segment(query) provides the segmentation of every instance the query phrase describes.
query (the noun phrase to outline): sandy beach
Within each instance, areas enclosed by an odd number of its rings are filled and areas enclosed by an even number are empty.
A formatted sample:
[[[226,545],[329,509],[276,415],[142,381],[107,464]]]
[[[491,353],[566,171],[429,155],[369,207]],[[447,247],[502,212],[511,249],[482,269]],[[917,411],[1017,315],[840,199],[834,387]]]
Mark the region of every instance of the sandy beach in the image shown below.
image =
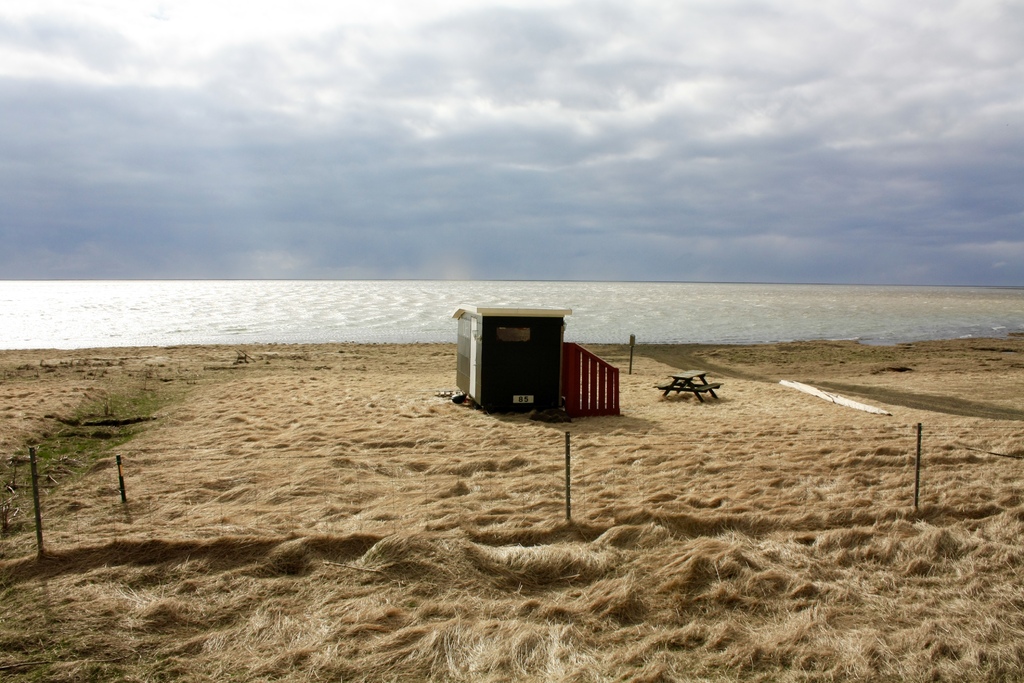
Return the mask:
[[[6,531],[0,540],[0,674],[6,680],[360,681],[1015,680],[1024,675],[1024,336],[880,346],[825,341],[749,346],[636,346],[631,375],[627,346],[588,346],[620,369],[621,415],[552,423],[455,404],[455,345],[283,345],[0,351],[0,470]],[[718,400],[663,395],[656,388],[674,369],[703,368],[721,387]],[[45,556],[38,560],[26,458],[29,444],[41,451]],[[841,406],[780,385],[780,379],[806,383],[891,412],[881,416]],[[565,519],[566,433],[571,464],[571,519]],[[914,507],[918,424],[921,432],[920,506]],[[121,501],[115,455],[122,456],[127,504]]]

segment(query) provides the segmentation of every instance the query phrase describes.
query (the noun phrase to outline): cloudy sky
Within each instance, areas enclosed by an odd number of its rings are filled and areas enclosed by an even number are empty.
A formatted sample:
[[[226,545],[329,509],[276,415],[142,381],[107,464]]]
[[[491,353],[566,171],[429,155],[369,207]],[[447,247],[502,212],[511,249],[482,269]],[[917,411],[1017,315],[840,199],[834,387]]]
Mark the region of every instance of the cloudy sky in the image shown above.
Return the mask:
[[[1024,286],[1024,4],[1018,0],[776,0],[482,1],[0,0],[0,278],[431,278],[655,280],[997,285]]]

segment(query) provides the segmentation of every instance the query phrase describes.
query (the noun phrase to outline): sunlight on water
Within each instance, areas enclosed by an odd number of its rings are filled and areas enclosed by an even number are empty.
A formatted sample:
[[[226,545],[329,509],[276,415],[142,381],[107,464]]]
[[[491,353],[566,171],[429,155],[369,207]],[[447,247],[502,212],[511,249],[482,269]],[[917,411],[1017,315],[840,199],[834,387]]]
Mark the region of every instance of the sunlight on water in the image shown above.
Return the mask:
[[[268,342],[453,342],[457,331],[451,315],[462,304],[571,308],[566,334],[567,340],[596,343],[623,343],[634,333],[639,342],[722,343],[770,342],[803,339],[858,339],[872,344],[971,336],[998,336],[1024,331],[1024,289],[660,283],[387,281],[0,281],[0,348],[54,348]]]

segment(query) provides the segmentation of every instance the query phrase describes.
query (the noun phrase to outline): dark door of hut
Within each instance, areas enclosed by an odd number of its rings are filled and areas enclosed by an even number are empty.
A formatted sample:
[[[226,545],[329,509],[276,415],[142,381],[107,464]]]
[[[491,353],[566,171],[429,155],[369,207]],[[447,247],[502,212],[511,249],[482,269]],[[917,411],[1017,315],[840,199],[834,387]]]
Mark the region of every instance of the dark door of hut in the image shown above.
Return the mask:
[[[483,376],[481,402],[487,408],[506,410],[523,410],[557,408],[561,402],[560,380],[563,318],[489,316],[484,318],[483,351]]]

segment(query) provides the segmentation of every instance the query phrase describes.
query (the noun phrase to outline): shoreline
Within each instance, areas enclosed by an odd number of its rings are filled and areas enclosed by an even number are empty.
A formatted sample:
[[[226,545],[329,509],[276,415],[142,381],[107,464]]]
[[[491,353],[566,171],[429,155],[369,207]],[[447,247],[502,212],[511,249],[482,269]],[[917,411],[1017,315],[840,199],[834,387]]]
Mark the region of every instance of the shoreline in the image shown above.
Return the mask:
[[[0,347],[0,354],[10,352],[41,352],[112,351],[120,349],[167,349],[209,347],[323,346],[358,345],[377,346],[384,345],[407,346],[456,344],[454,333],[451,340],[403,341],[386,340],[372,341],[248,341],[232,342],[228,341],[160,344],[96,345],[61,347]],[[1011,340],[1024,337],[1024,331],[1009,331],[998,335],[909,338],[897,341],[876,341],[859,337],[843,338],[813,338],[764,341],[656,341],[638,340],[636,346],[753,347],[808,343],[850,343],[866,346],[892,347],[935,342],[966,342],[986,340]],[[568,339],[564,340],[586,346],[612,347],[626,345],[626,342],[592,342]]]

